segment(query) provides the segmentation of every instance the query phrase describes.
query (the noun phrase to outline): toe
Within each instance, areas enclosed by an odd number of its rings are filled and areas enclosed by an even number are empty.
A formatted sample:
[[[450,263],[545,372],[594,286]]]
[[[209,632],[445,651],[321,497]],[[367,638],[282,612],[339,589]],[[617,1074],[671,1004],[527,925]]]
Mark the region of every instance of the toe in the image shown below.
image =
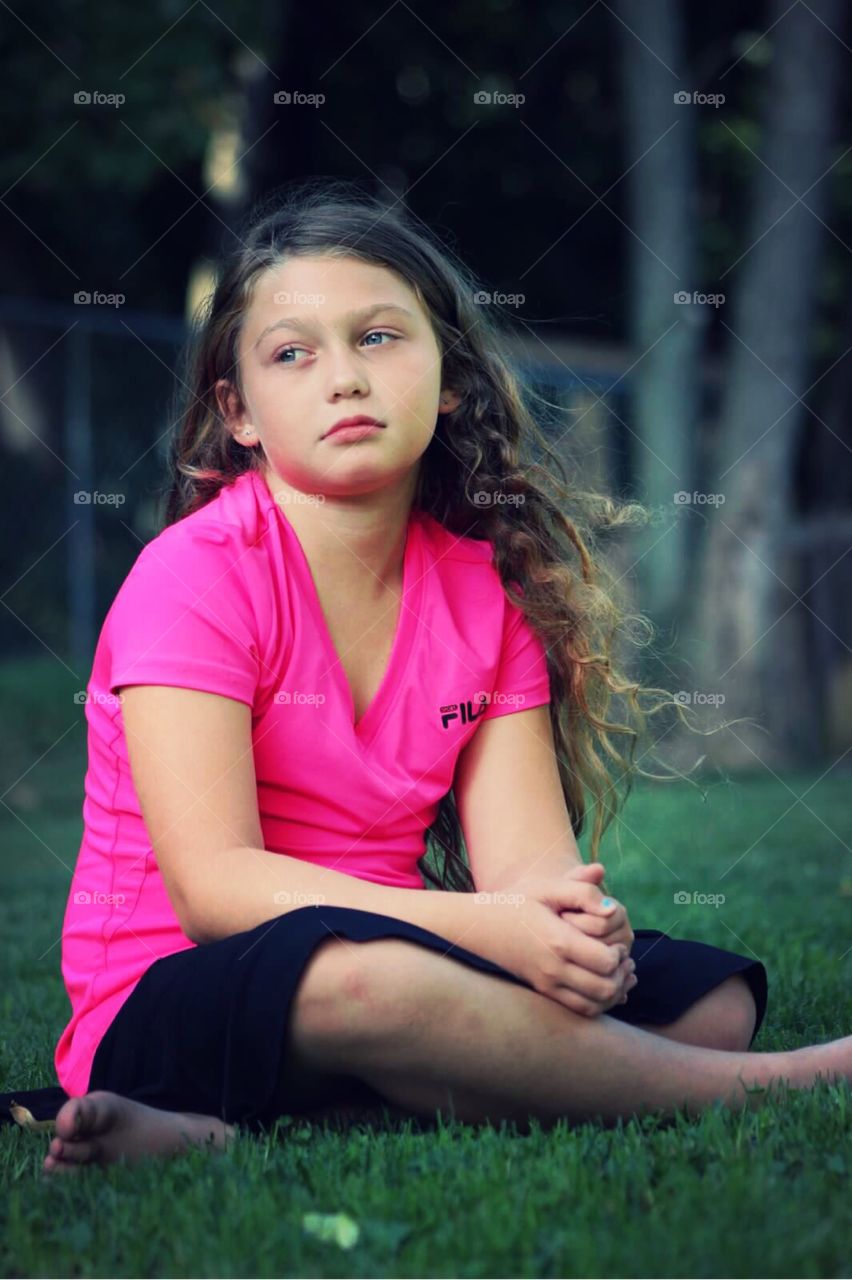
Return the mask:
[[[59,1174],[63,1174],[76,1172],[80,1166],[61,1160],[54,1159],[51,1155],[47,1155],[43,1163],[42,1170],[42,1176],[49,1179]]]
[[[69,1099],[60,1110],[56,1118],[56,1135],[65,1141],[72,1141],[104,1134],[114,1126],[119,1105],[121,1101],[116,1094],[106,1091],[92,1091],[90,1093]]]
[[[56,1137],[60,1140],[71,1140],[75,1134],[83,1132],[87,1126],[87,1097],[73,1097],[62,1106],[56,1116]]]
[[[64,1144],[61,1154],[57,1158],[57,1164],[83,1164],[96,1161],[98,1157],[97,1143],[91,1141],[82,1140],[74,1142],[68,1142]]]

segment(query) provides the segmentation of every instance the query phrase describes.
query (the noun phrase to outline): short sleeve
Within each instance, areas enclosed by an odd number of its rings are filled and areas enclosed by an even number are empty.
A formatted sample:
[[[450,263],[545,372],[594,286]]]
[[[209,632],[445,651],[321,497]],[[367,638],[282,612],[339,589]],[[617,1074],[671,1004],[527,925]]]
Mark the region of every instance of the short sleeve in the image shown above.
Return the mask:
[[[480,719],[484,720],[550,703],[550,683],[545,649],[540,639],[528,623],[522,610],[506,598],[501,655],[490,704]]]
[[[109,689],[113,692],[121,685],[158,684],[188,688],[225,695],[253,706],[258,685],[261,665],[244,552],[233,532],[216,526],[183,528],[180,521],[144,547],[117,594],[105,622],[109,655]]]

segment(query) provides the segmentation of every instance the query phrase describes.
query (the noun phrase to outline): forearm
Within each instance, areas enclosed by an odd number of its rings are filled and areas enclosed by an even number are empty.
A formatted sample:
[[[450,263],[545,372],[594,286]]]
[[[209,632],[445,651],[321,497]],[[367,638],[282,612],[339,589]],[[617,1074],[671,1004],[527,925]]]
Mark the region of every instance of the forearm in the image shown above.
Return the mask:
[[[496,892],[529,877],[541,878],[558,877],[577,866],[584,865],[584,860],[574,844],[561,843],[538,854],[534,850],[525,852],[524,856],[498,870],[487,864],[474,878],[477,892]]]
[[[206,943],[250,929],[288,912],[309,905],[337,905],[388,915],[433,931],[453,943],[461,943],[478,918],[473,910],[474,900],[471,894],[437,890],[428,891],[381,885],[287,855],[256,848],[243,846],[215,852],[206,862],[204,882],[183,895],[182,921],[185,933],[196,943]]]

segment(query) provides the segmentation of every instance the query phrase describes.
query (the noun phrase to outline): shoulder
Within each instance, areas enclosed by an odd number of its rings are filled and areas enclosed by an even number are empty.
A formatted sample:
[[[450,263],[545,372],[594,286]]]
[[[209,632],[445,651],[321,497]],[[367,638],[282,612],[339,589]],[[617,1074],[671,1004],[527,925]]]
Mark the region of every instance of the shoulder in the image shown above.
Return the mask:
[[[256,556],[249,553],[262,546],[269,521],[269,512],[250,473],[244,473],[226,485],[205,505],[167,526],[144,545],[131,569],[131,574],[144,567],[154,573],[158,565],[164,573],[169,570],[188,573],[195,581],[215,572],[224,572],[238,562],[243,573],[250,578]]]
[[[268,522],[268,512],[265,505],[260,499],[260,491],[251,473],[243,473],[222,487],[213,498],[204,505],[165,528],[146,544],[145,550],[159,550],[171,552],[184,546],[242,548],[246,549],[256,544],[264,531]]]
[[[250,476],[245,472],[231,484],[222,488],[206,505],[166,527],[142,547],[119,588],[110,612],[133,616],[143,609],[162,615],[201,605],[202,601],[222,612],[242,611],[266,619],[278,593],[269,590],[270,576],[275,576],[277,559],[265,536],[269,518]]]

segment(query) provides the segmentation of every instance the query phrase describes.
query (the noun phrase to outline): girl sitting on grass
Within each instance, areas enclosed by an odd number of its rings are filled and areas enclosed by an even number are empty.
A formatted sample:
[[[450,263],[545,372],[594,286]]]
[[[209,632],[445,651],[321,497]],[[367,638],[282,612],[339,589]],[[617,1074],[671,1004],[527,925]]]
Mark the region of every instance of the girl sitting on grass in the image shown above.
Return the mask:
[[[758,960],[630,924],[624,905],[603,895],[599,840],[616,811],[614,785],[633,776],[646,715],[679,705],[668,693],[626,681],[612,665],[613,639],[626,617],[594,538],[643,514],[639,508],[572,492],[529,456],[532,446],[561,466],[537,428],[476,280],[433,237],[396,210],[339,186],[315,185],[254,216],[221,272],[189,353],[163,530],[141,550],[103,623],[89,684],[84,833],[64,918],[62,968],[73,1012],[56,1048],[57,1075],[67,1094],[44,1167],[49,1172],[228,1141],[240,1127],[258,1132],[282,1115],[364,1104],[476,1122],[615,1121],[641,1112],[743,1105],[778,1081],[807,1088],[820,1077],[852,1079],[852,1037],[781,1053],[748,1052],[767,1009],[767,972]],[[588,794],[596,803],[589,864],[578,853]],[[607,710],[621,698],[623,723]]]

